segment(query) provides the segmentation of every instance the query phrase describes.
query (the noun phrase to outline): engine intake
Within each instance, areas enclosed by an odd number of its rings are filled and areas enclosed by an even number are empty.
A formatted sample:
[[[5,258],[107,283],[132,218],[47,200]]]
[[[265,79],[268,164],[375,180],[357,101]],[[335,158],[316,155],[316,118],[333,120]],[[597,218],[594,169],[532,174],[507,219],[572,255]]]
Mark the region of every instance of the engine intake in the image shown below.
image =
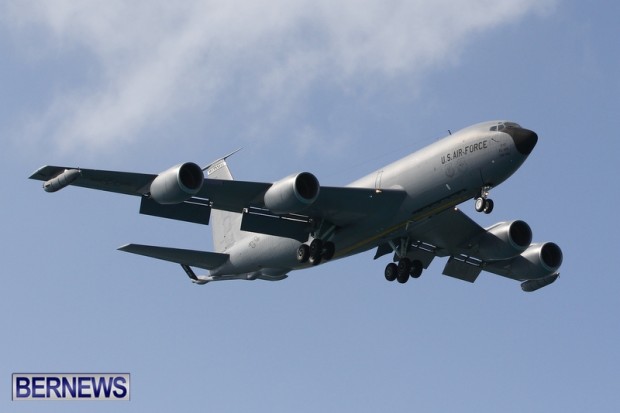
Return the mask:
[[[204,174],[201,168],[193,162],[187,162],[173,167],[159,174],[152,182],[150,186],[150,194],[151,198],[160,204],[176,204],[184,202],[200,191],[204,180]]]
[[[556,243],[548,242],[536,246],[530,251],[529,249],[522,255],[527,259],[534,264],[541,266],[549,272],[554,272],[561,266],[563,259],[563,255],[560,248]]]
[[[266,192],[264,196],[264,201],[265,207],[274,213],[278,214],[293,213],[300,211],[314,203],[318,197],[320,190],[320,186],[318,180],[313,174],[307,172],[303,172],[298,174],[294,174],[274,183]]]

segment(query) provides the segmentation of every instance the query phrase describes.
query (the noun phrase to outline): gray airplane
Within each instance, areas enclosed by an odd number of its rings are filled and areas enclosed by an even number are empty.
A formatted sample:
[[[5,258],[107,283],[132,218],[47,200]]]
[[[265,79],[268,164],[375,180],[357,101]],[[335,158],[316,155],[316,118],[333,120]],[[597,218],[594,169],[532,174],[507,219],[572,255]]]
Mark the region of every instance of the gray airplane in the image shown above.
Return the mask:
[[[558,278],[563,257],[561,249],[554,242],[532,243],[532,232],[528,224],[521,220],[500,223],[484,229],[455,207],[467,200],[474,199],[475,211],[489,214],[494,207],[488,191],[507,179],[522,165],[539,140],[536,133],[509,121],[491,121],[468,127],[376,171],[344,187],[321,186],[313,173],[301,172],[272,183],[234,181],[226,161],[230,154],[203,168],[190,162],[175,166],[159,174],[147,174],[52,166],[43,166],[29,178],[44,181],[44,191],[53,192],[71,185],[137,196],[141,198],[140,213],[160,217],[202,224],[211,224],[216,252],[201,251],[135,244],[127,244],[119,250],[178,263],[194,283],[201,284],[222,280],[282,280],[293,270],[302,269],[376,248],[375,259],[389,254],[391,258],[384,275],[387,280],[406,283],[410,277],[418,278],[435,257],[449,257],[442,274],[473,283],[482,270],[520,281],[523,291],[534,291],[552,283]],[[207,275],[197,275],[192,267],[208,270]]]

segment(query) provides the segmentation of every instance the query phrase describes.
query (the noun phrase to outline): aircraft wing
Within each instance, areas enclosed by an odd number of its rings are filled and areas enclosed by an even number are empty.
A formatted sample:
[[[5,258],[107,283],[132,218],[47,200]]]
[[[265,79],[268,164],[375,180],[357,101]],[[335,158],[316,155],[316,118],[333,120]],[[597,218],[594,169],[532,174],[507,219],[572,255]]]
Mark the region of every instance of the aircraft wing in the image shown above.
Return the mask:
[[[169,170],[160,174],[150,174],[56,166],[44,166],[33,173],[29,178],[44,181],[44,189],[50,193],[70,185],[142,197],[140,212],[149,215],[203,224],[209,224],[211,208],[240,213],[244,214],[242,230],[298,239],[302,241],[307,240],[311,220],[323,219],[334,225],[342,227],[377,213],[388,214],[398,209],[405,196],[405,191],[398,189],[386,189],[379,191],[369,188],[335,187],[321,187],[317,199],[308,206],[292,214],[286,213],[274,213],[265,207],[264,196],[274,184],[270,183],[231,180],[205,179],[197,192],[178,203],[161,204],[151,198],[151,185],[158,176],[171,177]]]
[[[312,229],[311,221],[324,220],[338,227],[343,227],[378,213],[389,215],[399,208],[406,194],[404,190],[394,189],[378,191],[368,188],[338,187],[321,187],[317,200],[307,207],[293,213],[274,213],[266,208],[264,201],[264,195],[273,184],[265,183],[206,179],[203,188],[198,195],[213,200],[212,208],[221,209],[243,214],[241,230],[295,239],[304,243]]]
[[[522,221],[503,222],[488,228],[483,228],[458,209],[452,208],[411,226],[408,232],[412,240],[410,258],[420,260],[426,269],[434,257],[449,257],[442,274],[473,283],[482,270],[525,282],[521,285],[524,291],[533,291],[555,281],[559,275],[557,271],[562,261],[562,253],[557,245],[550,243],[531,244],[532,234],[528,225]],[[377,257],[391,251],[383,245],[377,250]]]

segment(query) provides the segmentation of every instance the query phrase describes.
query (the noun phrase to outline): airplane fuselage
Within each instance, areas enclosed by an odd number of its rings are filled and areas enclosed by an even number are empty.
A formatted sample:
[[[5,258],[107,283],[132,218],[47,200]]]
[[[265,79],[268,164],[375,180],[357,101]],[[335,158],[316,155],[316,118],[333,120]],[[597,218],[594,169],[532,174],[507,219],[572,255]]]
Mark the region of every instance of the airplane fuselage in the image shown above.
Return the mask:
[[[400,189],[406,191],[406,196],[396,211],[381,211],[345,228],[335,230],[331,240],[336,246],[335,258],[341,258],[371,249],[390,239],[406,236],[410,228],[427,218],[477,196],[485,189],[499,185],[512,175],[523,163],[537,142],[536,134],[512,123],[495,121],[482,123],[463,129],[349,184],[348,187],[373,188],[379,195],[383,190]],[[296,240],[255,233],[245,233],[245,237],[225,252],[230,254],[230,260],[219,268],[211,271],[211,275],[245,274],[247,278],[261,277],[277,279],[291,270],[309,267],[308,263],[301,264],[295,260],[295,251],[300,245]],[[513,126],[508,133],[504,124]]]

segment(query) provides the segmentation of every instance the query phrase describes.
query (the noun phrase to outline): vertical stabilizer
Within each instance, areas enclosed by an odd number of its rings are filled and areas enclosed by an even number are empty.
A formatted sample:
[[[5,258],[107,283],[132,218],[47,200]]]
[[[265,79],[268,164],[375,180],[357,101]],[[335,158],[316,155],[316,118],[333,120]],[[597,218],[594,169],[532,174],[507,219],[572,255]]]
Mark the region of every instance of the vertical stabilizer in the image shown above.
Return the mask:
[[[213,209],[211,212],[211,222],[210,224],[212,228],[213,242],[216,252],[224,252],[229,248],[237,241],[242,238],[241,223],[242,214]],[[207,179],[234,180],[226,162],[228,155],[210,165],[207,169]]]

